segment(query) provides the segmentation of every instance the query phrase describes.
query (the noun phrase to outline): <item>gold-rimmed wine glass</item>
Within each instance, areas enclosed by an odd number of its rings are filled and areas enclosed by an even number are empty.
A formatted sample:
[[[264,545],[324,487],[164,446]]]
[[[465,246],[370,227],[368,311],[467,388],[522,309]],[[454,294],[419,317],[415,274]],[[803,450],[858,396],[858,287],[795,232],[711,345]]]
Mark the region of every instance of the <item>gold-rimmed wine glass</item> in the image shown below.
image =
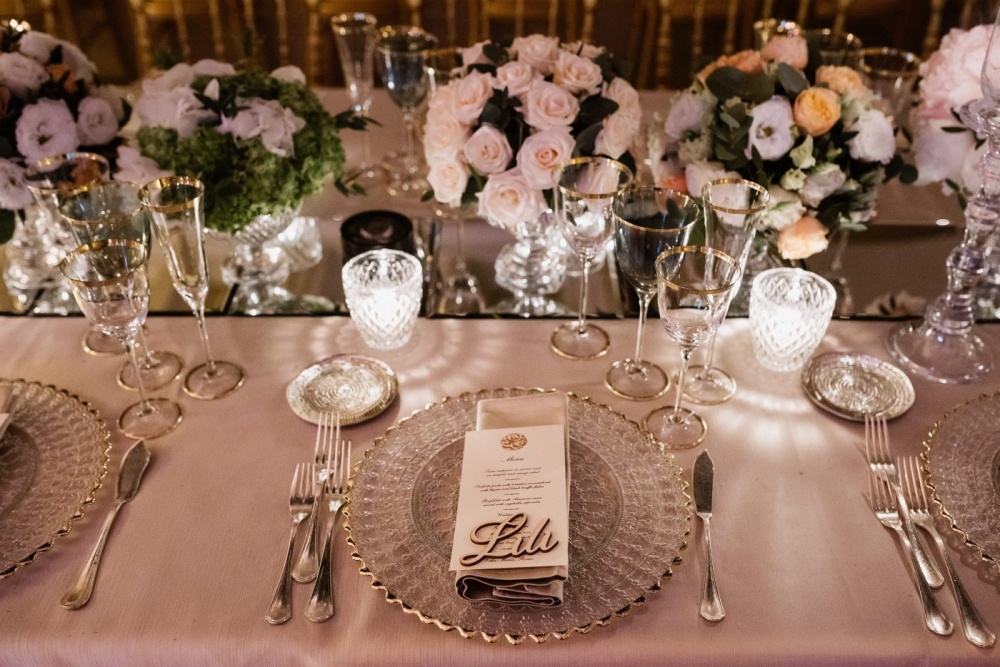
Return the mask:
[[[634,356],[613,363],[605,376],[605,384],[615,395],[634,400],[648,400],[658,397],[669,388],[669,376],[661,367],[643,358],[643,334],[649,305],[657,290],[655,262],[662,253],[674,247],[687,245],[693,228],[700,218],[700,209],[694,199],[673,190],[649,186],[625,189],[613,199],[612,208],[614,228],[613,235],[617,264],[639,298],[639,319]]]
[[[707,431],[707,424],[703,418],[692,410],[681,407],[685,377],[693,350],[711,340],[725,317],[734,289],[738,289],[741,273],[737,261],[732,257],[716,249],[703,246],[680,246],[666,251],[657,258],[656,264],[659,316],[668,336],[681,347],[681,367],[678,375],[673,407],[659,407],[644,418],[643,426],[657,442],[667,449],[683,449],[695,446],[702,442]]]
[[[550,342],[552,349],[562,356],[573,359],[588,359],[598,357],[606,353],[610,345],[608,334],[600,327],[586,321],[586,309],[588,297],[589,275],[594,258],[605,246],[612,234],[611,207],[614,196],[632,183],[632,172],[622,163],[607,157],[580,157],[571,159],[558,167],[554,197],[555,216],[560,230],[570,247],[580,259],[582,266],[579,312],[576,320],[562,325],[553,332]]]
[[[212,353],[205,318],[205,303],[209,285],[203,240],[205,187],[200,180],[188,177],[175,176],[158,179],[145,185],[140,192],[140,198],[151,214],[158,242],[164,256],[173,285],[195,316],[206,361],[192,369],[185,378],[183,390],[191,396],[201,399],[216,399],[229,395],[240,387],[244,380],[244,370],[234,363],[216,360]]]
[[[373,14],[362,12],[346,12],[330,18],[330,25],[333,32],[342,69],[345,85],[353,110],[358,115],[368,119],[373,99],[374,75],[373,69],[377,19]],[[380,176],[372,163],[370,135],[366,132],[362,133],[363,150],[361,164],[356,168],[357,178],[362,181],[373,181]]]
[[[106,333],[118,339],[126,351],[132,364],[138,366],[135,345],[135,337],[148,313],[149,294],[146,264],[148,253],[145,246],[140,243],[124,239],[106,239],[92,242],[77,248],[65,256],[59,268],[69,282],[76,300],[87,319]],[[124,410],[118,419],[118,427],[125,436],[138,439],[149,439],[162,436],[173,430],[181,421],[182,411],[177,402],[164,398],[148,398],[140,376],[136,367],[140,400]]]

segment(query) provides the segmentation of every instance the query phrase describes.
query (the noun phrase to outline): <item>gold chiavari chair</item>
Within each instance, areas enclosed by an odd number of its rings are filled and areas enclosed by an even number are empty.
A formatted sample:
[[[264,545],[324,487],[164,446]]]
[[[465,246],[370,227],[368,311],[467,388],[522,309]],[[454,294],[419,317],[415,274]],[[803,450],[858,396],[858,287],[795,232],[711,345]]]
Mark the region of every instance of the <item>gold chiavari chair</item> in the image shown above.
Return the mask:
[[[653,56],[655,48],[657,4],[655,0],[582,0],[582,23],[579,38],[584,42],[605,47],[618,57],[631,63],[633,67],[632,83],[640,88],[650,86],[653,68]]]
[[[656,31],[655,73],[653,77],[654,87],[661,88],[686,86],[693,66],[707,56],[733,52],[742,47],[739,30],[752,8],[740,0],[658,0],[659,16]],[[684,36],[684,40],[678,40],[675,35],[675,24],[681,25],[686,29],[677,31]],[[709,47],[706,43],[706,35],[717,41]],[[681,54],[678,49],[684,45],[688,46],[688,52]]]
[[[0,0],[0,17],[11,18],[27,21],[43,31],[76,43],[77,35],[68,0]]]
[[[552,36],[557,35],[569,41],[576,39],[576,3],[572,0],[562,3],[558,0],[469,0],[469,44],[491,37],[520,36],[533,32],[540,32]],[[564,24],[565,30],[560,31],[559,19],[561,4],[565,15]]]

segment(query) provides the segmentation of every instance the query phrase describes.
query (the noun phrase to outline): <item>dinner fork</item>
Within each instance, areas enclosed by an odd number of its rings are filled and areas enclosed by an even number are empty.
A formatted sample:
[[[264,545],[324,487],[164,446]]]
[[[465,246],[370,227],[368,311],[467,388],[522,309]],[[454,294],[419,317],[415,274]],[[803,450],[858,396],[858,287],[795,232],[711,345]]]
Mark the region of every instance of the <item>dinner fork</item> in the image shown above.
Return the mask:
[[[901,524],[897,531],[905,549],[913,552],[924,580],[933,588],[940,588],[944,582],[944,578],[937,566],[928,554],[923,542],[917,535],[914,528],[912,538],[906,526],[909,516],[908,505],[903,497],[896,465],[891,457],[887,425],[884,417],[879,416],[865,415],[865,439],[866,453],[871,471],[888,484],[889,489],[895,496],[894,506],[899,506]]]
[[[319,534],[319,527],[317,522],[325,477],[323,473],[327,468],[326,452],[328,452],[330,443],[334,441],[334,415],[328,411],[320,414],[314,450],[314,460],[317,467],[317,475],[314,480],[313,495],[314,501],[306,523],[306,537],[292,572],[294,580],[301,583],[309,582],[316,578],[318,570],[317,545]],[[340,422],[338,412],[336,418],[336,437],[339,438]]]
[[[922,608],[925,624],[929,630],[940,635],[950,635],[953,630],[953,624],[941,610],[925,580],[920,573],[913,548],[903,548],[908,556]],[[869,480],[871,505],[876,516],[883,525],[896,531],[900,535],[901,543],[903,535],[900,516],[894,498],[894,492],[889,489],[886,480],[878,476],[874,471],[870,471]]]
[[[324,621],[334,615],[332,568],[332,533],[338,514],[344,503],[350,471],[351,455],[351,441],[338,440],[332,458],[334,462],[329,468],[325,486],[324,497],[328,505],[328,519],[325,530],[323,553],[320,563],[320,569],[312,595],[306,610],[306,618],[316,622]]]
[[[933,539],[943,559],[955,599],[964,633],[969,642],[984,649],[995,645],[995,636],[982,619],[958,576],[943,540],[934,525],[934,520],[930,512],[921,472],[914,457],[901,458],[901,481],[910,509],[910,514],[915,524],[924,529]]]
[[[300,524],[308,516],[313,504],[314,495],[313,486],[315,475],[315,464],[301,463],[296,466],[293,476],[289,498],[289,507],[292,520],[292,527],[286,556],[280,579],[273,599],[266,615],[266,620],[273,624],[285,623],[291,616],[291,603],[290,599],[291,583],[290,573],[292,568],[294,553],[295,538]]]

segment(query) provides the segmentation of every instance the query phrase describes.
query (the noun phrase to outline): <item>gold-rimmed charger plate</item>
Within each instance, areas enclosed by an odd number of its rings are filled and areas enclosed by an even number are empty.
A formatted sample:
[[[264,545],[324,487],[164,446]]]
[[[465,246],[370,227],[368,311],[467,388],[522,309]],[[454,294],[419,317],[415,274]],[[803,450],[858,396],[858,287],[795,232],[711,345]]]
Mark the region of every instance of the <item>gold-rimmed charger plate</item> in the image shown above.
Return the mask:
[[[349,486],[345,524],[353,556],[388,601],[442,629],[495,642],[501,638],[515,644],[530,638],[541,643],[551,637],[562,639],[608,624],[614,617],[626,615],[671,576],[690,527],[690,503],[679,467],[633,422],[606,406],[570,394],[569,413],[571,479],[569,569],[562,606],[541,609],[474,602],[459,597],[449,565],[465,433],[475,429],[478,401],[540,392],[528,389],[494,389],[447,398],[405,418],[379,438],[356,467]]]
[[[838,416],[855,421],[864,421],[866,415],[876,415],[890,420],[904,414],[913,404],[915,399],[914,388],[907,375],[894,365],[873,356],[855,353],[833,352],[815,356],[809,360],[803,370],[801,378],[804,393],[819,407]]]
[[[64,390],[34,382],[0,379],[0,384],[10,384],[13,390],[10,407],[11,423],[0,441],[0,580],[36,558],[38,554],[51,548],[55,539],[69,531],[71,523],[83,516],[84,507],[92,502],[106,472],[111,448],[109,430],[101,416],[86,403]]]
[[[383,361],[360,354],[342,354],[328,357],[304,369],[286,388],[286,398],[293,412],[301,418],[317,425],[322,414],[329,412],[340,413],[340,424],[346,426],[365,421],[379,415],[394,401],[398,394],[398,380],[391,368]]]

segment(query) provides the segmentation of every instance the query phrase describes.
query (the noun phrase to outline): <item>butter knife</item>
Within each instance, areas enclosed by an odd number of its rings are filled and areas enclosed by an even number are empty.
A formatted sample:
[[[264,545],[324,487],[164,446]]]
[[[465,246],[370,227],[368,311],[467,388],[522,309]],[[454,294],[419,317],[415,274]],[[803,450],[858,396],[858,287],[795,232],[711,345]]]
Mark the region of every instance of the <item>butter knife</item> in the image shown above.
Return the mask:
[[[725,612],[715,578],[712,554],[710,520],[712,515],[713,497],[714,465],[706,449],[696,459],[693,471],[693,490],[697,516],[703,521],[703,535],[706,563],[706,575],[700,607],[700,615],[708,621],[719,621],[724,618]]]
[[[133,498],[138,489],[141,478],[150,460],[150,453],[145,447],[143,441],[138,441],[128,451],[123,458],[117,482],[116,495],[116,504],[107,516],[97,543],[83,569],[74,583],[61,600],[61,606],[70,609],[76,609],[85,605],[89,600],[93,590],[99,564],[110,529],[121,506]]]

